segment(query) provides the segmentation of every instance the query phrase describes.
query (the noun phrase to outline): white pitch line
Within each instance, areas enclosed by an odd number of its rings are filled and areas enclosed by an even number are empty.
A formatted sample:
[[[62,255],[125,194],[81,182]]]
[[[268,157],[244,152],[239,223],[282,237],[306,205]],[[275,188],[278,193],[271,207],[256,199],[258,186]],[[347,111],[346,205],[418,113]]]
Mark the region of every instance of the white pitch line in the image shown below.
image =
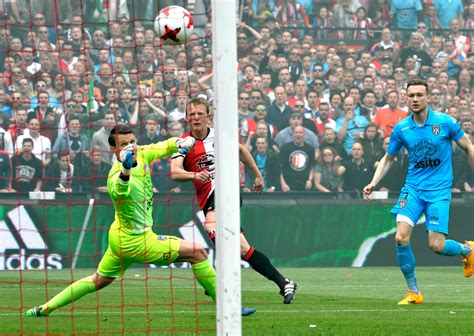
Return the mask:
[[[257,313],[269,313],[273,314],[278,313],[286,314],[291,313],[312,313],[310,314],[319,313],[359,313],[382,312],[398,312],[403,313],[407,312],[411,313],[416,312],[445,312],[449,313],[450,311],[463,312],[467,312],[474,311],[474,308],[459,308],[455,307],[438,309],[418,309],[420,308],[413,309],[405,307],[399,307],[401,308],[381,309],[325,309],[303,310],[299,309],[287,310],[288,309],[277,310],[261,309],[257,308]],[[167,313],[182,314],[196,314],[196,310],[149,310],[149,314]],[[108,315],[121,315],[122,311],[119,309],[112,311],[99,310],[99,314],[103,316]],[[86,312],[81,309],[81,312],[73,315],[76,316],[85,315],[96,316],[98,312],[94,311]],[[148,312],[144,310],[138,311],[127,311],[125,315],[143,315]],[[63,316],[71,316],[71,311],[59,311],[54,313],[51,317],[60,315]],[[198,309],[199,314],[204,313],[210,313],[215,314],[215,310],[208,310]],[[18,313],[0,313],[0,316],[18,316]],[[35,321],[39,321],[36,318]]]
[[[313,285],[300,285],[298,291],[298,292],[305,291],[309,289],[321,288],[319,289],[332,288],[356,289],[379,288],[386,288],[395,289],[404,288],[403,285],[397,286],[397,287],[381,285]],[[428,285],[424,284],[422,288],[462,288],[467,287],[472,288],[472,285],[467,284],[463,285],[459,284],[451,284],[442,285],[444,284]],[[131,283],[125,284],[125,289],[143,289],[147,288],[152,290],[159,289],[170,288],[167,286],[156,288],[150,288],[150,286],[135,286]],[[243,288],[243,291],[254,290],[274,289],[274,286],[268,286],[264,285],[262,286],[253,286],[249,289]],[[19,284],[13,284],[10,286],[0,286],[0,290],[12,290],[12,286],[19,290]],[[173,290],[180,289],[193,289],[197,287],[193,286],[173,286]],[[26,286],[22,288],[23,291],[28,290],[38,290],[38,286]],[[56,282],[50,282],[49,286],[57,285]],[[170,280],[166,280],[167,284]],[[63,285],[67,285],[66,281]]]

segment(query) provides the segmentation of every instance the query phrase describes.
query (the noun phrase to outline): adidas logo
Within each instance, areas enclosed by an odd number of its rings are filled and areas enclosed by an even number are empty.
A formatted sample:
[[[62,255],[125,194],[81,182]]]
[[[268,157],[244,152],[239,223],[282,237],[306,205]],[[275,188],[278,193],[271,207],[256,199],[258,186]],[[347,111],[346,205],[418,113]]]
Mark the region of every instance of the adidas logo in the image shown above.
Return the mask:
[[[62,269],[62,257],[58,254],[49,254],[47,245],[44,240],[24,206],[20,206],[11,210],[7,213],[6,218],[0,219],[0,270],[15,270],[46,269]],[[7,222],[11,225],[10,228]]]

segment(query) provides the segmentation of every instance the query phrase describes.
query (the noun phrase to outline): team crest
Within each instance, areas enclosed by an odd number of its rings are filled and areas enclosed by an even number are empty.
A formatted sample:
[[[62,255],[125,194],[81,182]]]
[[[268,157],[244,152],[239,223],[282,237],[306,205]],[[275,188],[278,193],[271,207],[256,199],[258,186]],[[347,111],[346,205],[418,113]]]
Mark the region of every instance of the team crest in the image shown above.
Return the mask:
[[[432,126],[432,133],[437,136],[438,135],[440,134],[440,126],[438,125],[434,126]]]
[[[402,199],[400,202],[399,206],[402,210],[406,205],[407,203],[407,199]]]

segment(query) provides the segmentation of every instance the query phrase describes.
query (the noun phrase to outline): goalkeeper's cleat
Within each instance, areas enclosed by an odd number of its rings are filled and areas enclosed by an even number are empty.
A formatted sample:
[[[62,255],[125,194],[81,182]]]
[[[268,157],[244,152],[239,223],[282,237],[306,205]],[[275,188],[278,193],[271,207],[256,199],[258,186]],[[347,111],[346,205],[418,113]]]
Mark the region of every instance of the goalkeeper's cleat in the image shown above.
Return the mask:
[[[244,316],[249,316],[255,313],[256,311],[256,309],[254,308],[250,308],[242,307],[241,314],[241,316],[246,317]]]
[[[48,313],[46,309],[45,310],[43,306],[36,306],[26,311],[26,316],[31,317],[39,317],[48,316]]]
[[[284,298],[283,304],[288,304],[292,303],[292,301],[295,295],[296,290],[298,286],[297,283],[294,282],[290,280],[286,279],[287,282],[284,287],[280,290],[280,293]]]
[[[471,277],[474,273],[474,241],[466,241],[466,245],[470,246],[472,251],[469,255],[463,258],[464,268],[464,276],[467,277]]]
[[[415,291],[409,291],[402,300],[398,302],[398,305],[403,305],[418,304],[422,304],[423,302],[423,298],[420,292],[418,293],[413,292]]]

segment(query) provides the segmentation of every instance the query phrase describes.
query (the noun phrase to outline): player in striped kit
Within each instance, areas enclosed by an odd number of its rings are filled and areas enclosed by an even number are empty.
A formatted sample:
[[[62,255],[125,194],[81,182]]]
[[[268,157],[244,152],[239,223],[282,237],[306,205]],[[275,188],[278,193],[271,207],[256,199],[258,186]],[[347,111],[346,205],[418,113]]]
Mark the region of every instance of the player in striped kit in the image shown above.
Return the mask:
[[[214,129],[208,127],[210,119],[209,107],[206,99],[200,98],[193,98],[188,103],[186,109],[186,118],[190,127],[190,133],[182,136],[191,136],[196,139],[196,143],[192,151],[185,153],[176,153],[173,157],[171,168],[171,175],[174,180],[181,181],[193,181],[198,199],[198,203],[205,215],[205,222],[204,227],[211,240],[215,243],[216,212],[214,201],[214,193],[215,185],[214,176],[215,172],[214,157]],[[254,270],[277,284],[280,289],[280,293],[284,298],[284,303],[289,305],[292,301],[297,287],[296,283],[285,278],[271,263],[267,256],[257,250],[247,242],[242,231],[240,237],[241,258],[249,263]],[[260,193],[264,185],[262,176],[250,153],[244,146],[239,145],[240,160],[253,172],[256,177],[254,187],[255,192]]]

